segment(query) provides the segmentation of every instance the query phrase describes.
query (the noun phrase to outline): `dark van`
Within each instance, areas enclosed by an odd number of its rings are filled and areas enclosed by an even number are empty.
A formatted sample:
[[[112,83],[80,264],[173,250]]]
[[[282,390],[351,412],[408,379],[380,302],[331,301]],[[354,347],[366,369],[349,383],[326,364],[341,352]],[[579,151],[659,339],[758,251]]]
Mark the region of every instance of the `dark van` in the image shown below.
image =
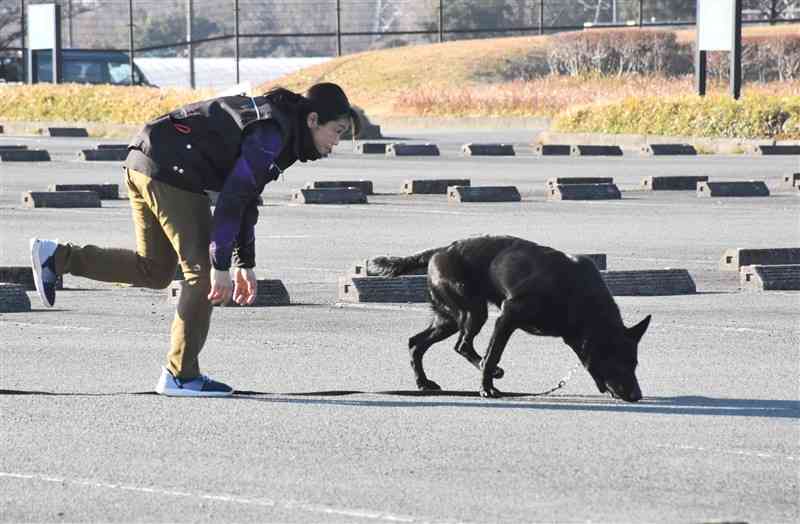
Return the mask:
[[[68,49],[62,49],[62,83],[130,85],[130,66],[128,54],[121,51],[103,51]],[[52,51],[35,51],[33,63],[33,82],[52,82]],[[134,85],[153,86],[134,63],[133,74]]]

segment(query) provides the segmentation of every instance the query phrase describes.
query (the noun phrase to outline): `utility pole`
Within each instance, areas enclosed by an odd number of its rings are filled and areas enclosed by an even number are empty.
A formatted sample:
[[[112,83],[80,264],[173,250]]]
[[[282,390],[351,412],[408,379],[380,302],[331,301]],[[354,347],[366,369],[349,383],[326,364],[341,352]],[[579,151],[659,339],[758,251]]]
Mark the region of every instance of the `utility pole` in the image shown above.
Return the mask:
[[[28,74],[28,60],[29,62],[28,51],[26,48],[26,36],[27,32],[26,27],[26,17],[25,13],[26,9],[25,0],[20,0],[20,17],[21,37],[22,59],[22,78],[25,83],[29,83]]]
[[[192,89],[196,88],[193,40],[192,28],[193,22],[193,0],[187,0],[187,6],[186,19],[187,31],[186,36],[187,42],[189,66],[190,86]]]
[[[540,0],[539,19],[539,35],[543,35],[544,33],[544,0]]]

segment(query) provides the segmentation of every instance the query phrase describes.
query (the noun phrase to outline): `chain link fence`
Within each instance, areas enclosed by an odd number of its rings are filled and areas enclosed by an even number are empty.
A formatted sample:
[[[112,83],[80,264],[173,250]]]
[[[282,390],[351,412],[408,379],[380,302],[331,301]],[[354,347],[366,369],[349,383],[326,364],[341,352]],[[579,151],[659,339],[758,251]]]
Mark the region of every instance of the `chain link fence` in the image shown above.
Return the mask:
[[[375,49],[464,39],[543,34],[594,27],[655,27],[693,25],[695,21],[696,0],[198,0],[57,0],[62,16],[62,46],[66,49],[114,50],[127,52],[144,71],[159,77],[158,85],[231,85],[242,80],[263,81],[328,57]],[[13,82],[24,78],[22,57],[25,47],[24,29],[26,6],[54,0],[0,0],[0,77]],[[773,23],[800,21],[800,0],[743,0],[744,23]]]

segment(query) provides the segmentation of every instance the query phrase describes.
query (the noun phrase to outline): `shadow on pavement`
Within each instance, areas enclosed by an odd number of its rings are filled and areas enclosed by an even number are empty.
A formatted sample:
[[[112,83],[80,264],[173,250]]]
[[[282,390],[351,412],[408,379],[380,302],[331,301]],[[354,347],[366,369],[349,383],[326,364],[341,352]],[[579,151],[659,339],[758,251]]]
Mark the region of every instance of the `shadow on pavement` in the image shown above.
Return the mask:
[[[625,403],[602,396],[550,395],[545,397],[535,393],[507,392],[499,399],[481,399],[476,391],[433,391],[399,390],[376,391],[338,390],[287,393],[275,392],[243,391],[235,391],[233,399],[275,403],[306,404],[325,406],[383,407],[427,408],[438,407],[508,409],[563,411],[582,411],[668,415],[683,415],[755,417],[800,419],[800,401],[788,400],[719,398],[697,396],[661,397],[646,397],[638,403]],[[133,395],[156,396],[152,391],[96,393],[64,392],[55,392],[32,390],[0,389],[0,396],[112,397]],[[340,397],[362,395],[367,398],[344,399]],[[397,397],[388,400],[380,397]]]

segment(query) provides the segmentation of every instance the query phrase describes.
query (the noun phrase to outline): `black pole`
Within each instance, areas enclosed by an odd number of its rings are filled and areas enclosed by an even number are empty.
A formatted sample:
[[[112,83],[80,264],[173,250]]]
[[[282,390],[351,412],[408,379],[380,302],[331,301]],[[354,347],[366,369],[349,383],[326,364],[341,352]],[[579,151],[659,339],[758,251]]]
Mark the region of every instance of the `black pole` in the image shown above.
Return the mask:
[[[439,0],[439,21],[438,25],[439,33],[439,43],[442,43],[444,40],[444,17],[443,0]]]
[[[542,35],[544,34],[544,0],[540,0],[539,19],[539,34]]]
[[[135,85],[134,72],[134,54],[135,50],[134,43],[134,29],[133,6],[133,0],[129,0],[128,4],[129,4],[129,53],[130,81],[130,85]]]
[[[706,51],[702,50],[699,50],[699,43],[698,41],[695,56],[695,85],[698,96],[705,96],[706,90],[706,66],[707,62],[706,55]]]
[[[732,97],[737,100],[739,99],[741,92],[742,73],[741,66],[742,44],[741,46],[741,20],[742,4],[741,0],[733,0],[733,31],[730,62],[730,92]]]
[[[639,0],[639,13],[638,11],[639,17],[638,24],[640,28],[642,27],[643,23],[643,0]]]
[[[235,82],[238,86],[240,82],[240,58],[239,37],[240,33],[239,26],[239,0],[234,0],[234,50],[235,72]]]
[[[192,31],[193,19],[193,0],[187,0],[187,5],[186,20],[187,28],[186,38],[188,46],[189,73],[190,79],[190,86],[193,90],[196,86],[195,77],[194,50],[192,41],[193,39]]]
[[[337,56],[342,56],[342,50],[341,27],[341,1],[337,0],[336,5],[336,15],[337,24],[336,28],[337,42]]]
[[[28,63],[29,59],[28,52],[26,48],[26,31],[25,0],[20,0],[20,10],[21,8],[20,17],[21,37],[22,59],[22,76],[24,83],[30,83],[28,76],[28,69],[29,71]]]

